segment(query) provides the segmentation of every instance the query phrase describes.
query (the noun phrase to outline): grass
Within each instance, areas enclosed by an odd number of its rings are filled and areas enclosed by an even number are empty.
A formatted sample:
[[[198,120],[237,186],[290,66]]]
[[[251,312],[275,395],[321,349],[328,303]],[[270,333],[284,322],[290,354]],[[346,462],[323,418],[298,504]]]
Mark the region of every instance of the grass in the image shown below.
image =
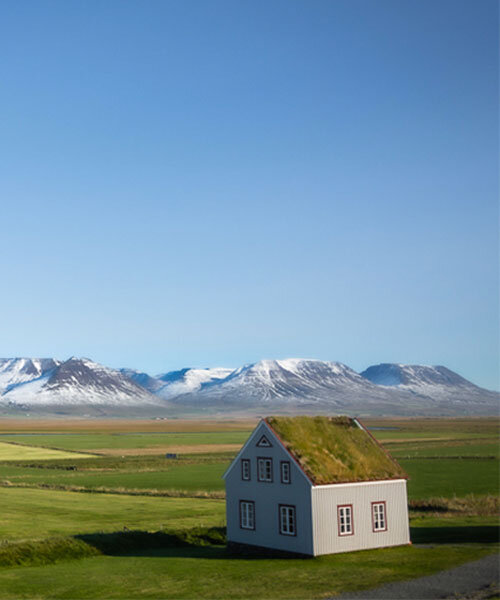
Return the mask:
[[[427,574],[477,558],[495,550],[498,539],[498,422],[493,419],[400,419],[393,421],[378,419],[368,424],[399,429],[373,431],[375,436],[388,440],[388,447],[411,476],[409,487],[412,540],[421,545],[325,556],[312,559],[289,559],[227,554],[221,533],[225,518],[225,501],[208,498],[150,497],[146,494],[221,494],[224,485],[220,477],[235,452],[221,452],[228,443],[240,444],[248,438],[250,423],[110,421],[42,422],[15,420],[1,422],[0,429],[14,441],[27,443],[36,454],[21,460],[0,459],[0,481],[9,480],[14,485],[43,486],[80,486],[88,493],[0,486],[0,599],[25,598],[255,598],[321,598],[347,591]],[[123,448],[125,456],[81,456],[68,450],[105,450],[116,453]],[[170,461],[158,453],[166,445],[182,447],[182,457]],[[65,448],[43,460],[44,445]],[[213,450],[209,454],[190,454],[205,445]],[[91,493],[103,488],[117,494]]]
[[[221,526],[225,518],[225,502],[220,500],[210,499],[139,497],[101,494],[83,494],[61,491],[15,488],[0,488],[0,504],[2,511],[0,522],[0,541],[44,539],[53,536],[64,536],[87,533],[106,532],[140,528],[152,531],[168,528],[187,528],[201,526]]]
[[[479,547],[457,546],[427,548],[404,547],[327,556],[310,559],[260,558],[229,555],[223,546],[212,545],[206,546],[187,545],[178,547],[139,549],[126,556],[108,555],[45,566],[23,567],[0,570],[0,586],[2,598],[73,598],[77,599],[92,598],[243,598],[304,599],[325,597],[344,591],[357,590],[396,580],[406,579],[435,572],[486,555],[491,550]]]
[[[451,498],[441,497],[430,498],[423,500],[410,500],[409,507],[413,514],[445,516],[454,516],[457,514],[465,515],[484,516],[500,515],[500,497],[496,495],[477,496],[472,493],[464,497],[455,497]]]
[[[411,539],[414,544],[493,544],[496,549],[499,542],[499,523],[498,516],[472,516],[450,517],[420,516],[411,519]]]
[[[406,443],[401,443],[390,448],[391,453],[396,459],[403,458],[461,458],[465,457],[469,458],[500,459],[500,446],[497,440],[486,443],[477,443],[466,441],[446,440],[448,441],[438,443],[434,442]]]
[[[79,419],[55,418],[49,419],[27,418],[1,418],[0,423],[0,433],[10,434],[31,433],[35,434],[86,433],[127,433],[192,432],[244,431],[251,432],[258,422],[255,418],[243,419],[212,420],[208,419],[163,419],[159,420],[143,419]]]
[[[302,417],[269,417],[267,421],[301,465],[312,481],[318,484],[380,479],[390,479],[406,476],[399,465],[391,460],[378,444],[350,418],[342,417]]]
[[[182,464],[170,466],[164,470],[139,471],[135,472],[97,471],[76,471],[19,467],[12,467],[0,466],[0,482],[8,479],[12,484],[25,483],[76,486],[92,489],[103,487],[111,488],[142,489],[197,491],[224,491],[224,483],[222,475],[227,467],[227,462],[207,464],[202,462],[198,464]]]
[[[410,499],[421,499],[436,496],[443,496],[447,497],[462,496],[472,493],[479,495],[488,494],[498,494],[500,480],[497,460],[464,460],[446,459],[436,460],[414,459],[401,459],[400,463],[410,476],[408,484],[408,494]]]
[[[89,451],[124,450],[138,450],[154,448],[161,448],[167,451],[169,447],[184,448],[188,451],[190,447],[203,446],[233,445],[239,447],[247,440],[250,431],[223,431],[197,432],[164,432],[144,433],[140,432],[134,433],[85,433],[37,434],[1,435],[0,440],[5,441],[11,441],[30,445],[63,450]]]
[[[89,455],[85,454],[65,452],[58,450],[27,446],[11,443],[0,442],[0,461],[7,461],[28,460],[32,461],[45,460],[56,460],[68,458],[75,459],[88,457]]]

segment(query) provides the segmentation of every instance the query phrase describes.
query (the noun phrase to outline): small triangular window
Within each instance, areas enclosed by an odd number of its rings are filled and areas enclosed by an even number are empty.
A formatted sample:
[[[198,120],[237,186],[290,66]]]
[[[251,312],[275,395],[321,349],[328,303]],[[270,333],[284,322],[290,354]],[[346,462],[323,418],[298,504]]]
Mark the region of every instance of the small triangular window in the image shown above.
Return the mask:
[[[264,448],[272,447],[272,445],[268,438],[264,435],[262,435],[256,445],[258,447],[266,447]]]

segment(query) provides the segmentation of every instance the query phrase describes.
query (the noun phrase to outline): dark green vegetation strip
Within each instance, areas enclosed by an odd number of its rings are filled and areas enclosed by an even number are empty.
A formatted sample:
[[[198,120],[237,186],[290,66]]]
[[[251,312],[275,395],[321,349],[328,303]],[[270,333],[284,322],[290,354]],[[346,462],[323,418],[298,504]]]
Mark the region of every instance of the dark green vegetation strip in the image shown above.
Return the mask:
[[[54,563],[62,560],[81,559],[86,557],[99,555],[100,553],[97,549],[81,540],[73,538],[56,537],[44,540],[6,543],[0,545],[0,567],[43,565]]]
[[[192,546],[206,546],[212,544],[217,544],[221,545],[226,543],[225,528],[206,528],[198,527],[193,529],[150,532],[144,531],[127,531],[104,533],[84,534],[71,537],[56,537],[43,540],[6,543],[0,545],[0,567],[39,565],[49,564],[64,560],[78,559],[105,554],[117,556],[131,554],[139,551]]]

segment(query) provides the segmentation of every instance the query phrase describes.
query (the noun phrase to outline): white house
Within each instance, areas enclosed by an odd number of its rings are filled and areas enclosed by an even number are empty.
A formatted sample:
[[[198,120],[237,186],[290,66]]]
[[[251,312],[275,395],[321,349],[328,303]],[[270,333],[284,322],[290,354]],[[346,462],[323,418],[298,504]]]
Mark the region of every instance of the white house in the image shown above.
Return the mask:
[[[403,470],[358,420],[347,417],[268,417],[260,422],[225,473],[228,544],[248,545],[315,556],[325,554],[406,544],[410,543],[406,483],[407,477]]]

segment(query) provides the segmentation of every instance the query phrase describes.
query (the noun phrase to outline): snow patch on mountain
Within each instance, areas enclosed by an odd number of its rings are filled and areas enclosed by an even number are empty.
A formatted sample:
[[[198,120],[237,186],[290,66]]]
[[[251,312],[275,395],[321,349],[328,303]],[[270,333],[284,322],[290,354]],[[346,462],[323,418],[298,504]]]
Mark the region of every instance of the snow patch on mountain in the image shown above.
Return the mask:
[[[233,371],[232,369],[219,367],[217,368],[205,368],[201,369],[191,368],[187,368],[158,375],[157,379],[163,382],[163,386],[155,392],[163,398],[167,399],[176,397],[183,394],[196,392],[204,386],[220,382],[229,376]]]
[[[0,360],[0,394],[20,384],[39,378],[52,370],[61,364],[61,362],[51,358],[5,358]]]

